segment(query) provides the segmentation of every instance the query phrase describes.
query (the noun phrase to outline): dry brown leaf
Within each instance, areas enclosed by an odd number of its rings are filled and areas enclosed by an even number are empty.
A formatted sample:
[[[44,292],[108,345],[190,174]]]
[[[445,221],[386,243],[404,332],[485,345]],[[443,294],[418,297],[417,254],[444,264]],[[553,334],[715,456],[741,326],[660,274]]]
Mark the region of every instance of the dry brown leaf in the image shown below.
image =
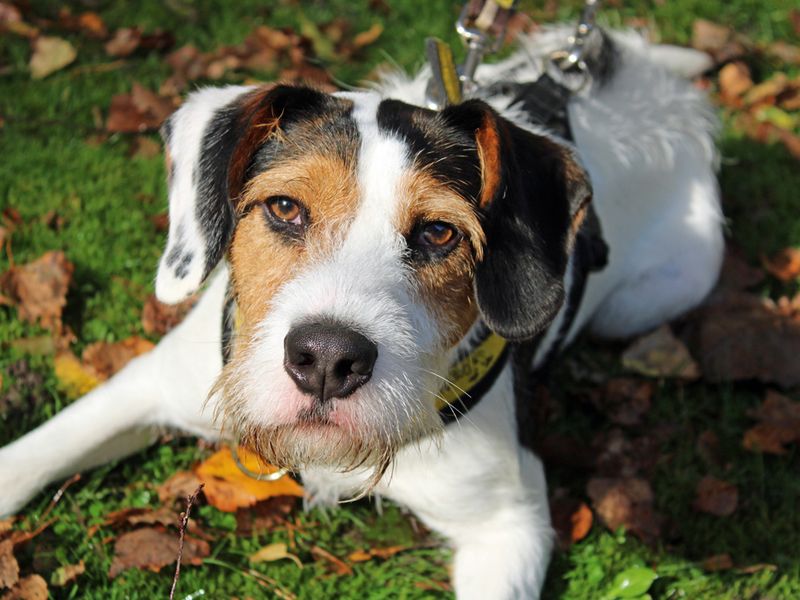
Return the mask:
[[[339,576],[352,575],[353,572],[351,567],[340,559],[328,551],[318,546],[313,546],[311,549],[311,553],[317,560],[321,559],[326,561],[334,573]]]
[[[104,516],[104,525],[111,527],[120,527],[126,525],[162,525],[166,527],[172,526],[179,527],[180,517],[173,509],[163,506],[156,509],[136,508],[130,507],[111,512]]]
[[[19,581],[19,565],[13,553],[13,545],[10,539],[0,542],[0,589],[13,586]]]
[[[149,296],[144,305],[141,318],[142,325],[145,332],[150,335],[164,335],[180,323],[197,302],[197,297],[193,296],[176,305],[168,305],[158,301],[154,294]]]
[[[786,453],[785,445],[794,442],[800,442],[800,402],[795,402],[773,390],[768,390],[765,398],[761,406],[748,412],[751,417],[757,419],[759,423],[745,432],[743,439],[743,445],[746,450],[780,455]]]
[[[240,508],[251,506],[270,497],[287,495],[303,497],[303,488],[288,475],[274,481],[259,481],[244,473],[235,462],[230,448],[225,447],[200,464],[194,471],[205,486],[204,493],[209,503],[222,511],[233,512]],[[256,473],[266,473],[273,472],[275,468],[264,464],[253,454],[239,447],[237,453],[242,463],[250,470]]]
[[[706,430],[699,435],[696,442],[695,447],[697,454],[706,465],[711,466],[719,467],[722,463],[719,444],[719,438],[715,432],[711,430]]]
[[[157,141],[147,136],[140,135],[135,137],[130,147],[129,155],[133,158],[153,158],[161,154],[161,144]]]
[[[643,418],[650,409],[654,387],[653,382],[623,377],[611,379],[593,395],[593,403],[614,423],[629,426],[640,424]]]
[[[779,251],[771,257],[762,257],[762,263],[765,269],[776,278],[784,282],[790,282],[800,277],[800,249],[789,247]]]
[[[82,361],[90,370],[98,380],[103,381],[109,378],[120,370],[133,359],[153,349],[156,345],[145,339],[135,336],[115,343],[101,342],[96,342],[86,347],[82,354]]]
[[[696,49],[709,52],[713,52],[721,50],[728,42],[733,32],[727,27],[702,19],[696,19],[693,24],[692,40],[691,44]]]
[[[741,96],[753,87],[753,82],[751,78],[749,69],[745,63],[738,61],[727,64],[720,70],[719,77],[719,83],[721,99],[725,103],[732,106],[741,106]]]
[[[769,79],[751,88],[744,97],[744,103],[748,105],[767,104],[775,104],[777,97],[788,89],[790,84],[789,80],[784,73],[777,73]]]
[[[155,572],[177,560],[179,542],[178,537],[160,528],[141,528],[124,534],[117,538],[114,549],[114,557],[109,572],[109,577],[114,579],[119,573],[132,568],[145,569]],[[209,543],[186,535],[184,544],[182,563],[197,565],[202,563],[202,559],[209,555],[210,551]]]
[[[47,582],[39,575],[35,574],[18,581],[16,585],[5,594],[4,594],[0,600],[47,600],[49,596]]]
[[[738,505],[738,488],[734,485],[726,481],[707,475],[698,482],[696,489],[696,495],[692,505],[694,510],[721,517],[726,517],[731,515],[735,512]]]
[[[91,37],[99,39],[105,38],[108,33],[106,26],[101,16],[94,12],[89,11],[81,14],[77,20],[79,27]]]
[[[410,546],[402,545],[379,548],[371,548],[363,550],[357,550],[353,552],[347,557],[350,562],[366,562],[374,558],[385,560],[399,553],[410,549]]]
[[[793,65],[800,65],[800,47],[789,44],[783,41],[779,41],[771,44],[767,47],[767,51],[773,56],[786,63]]]
[[[179,499],[183,501],[195,491],[199,486],[201,482],[199,478],[193,472],[187,471],[179,471],[174,474],[157,488],[159,499],[162,503],[168,503]]]
[[[286,523],[287,518],[297,504],[299,497],[291,496],[276,496],[259,502],[252,507],[239,509],[236,513],[237,532],[247,535],[271,530]]]
[[[22,17],[18,8],[9,2],[0,2],[0,25],[3,25],[7,23],[17,23],[22,21]]]
[[[142,38],[141,31],[137,26],[132,28],[122,28],[117,30],[114,35],[105,45],[105,50],[108,55],[114,57],[125,57],[130,55],[138,48]]]
[[[701,564],[703,569],[710,572],[714,572],[728,570],[733,567],[733,562],[731,556],[726,553],[725,554],[713,555],[703,560]]]
[[[61,329],[61,315],[66,302],[66,295],[74,268],[61,251],[54,251],[45,254],[33,262],[13,268],[0,278],[0,288],[13,299],[18,309],[18,314],[21,319],[33,323],[39,321],[42,326],[51,329]]]
[[[12,516],[11,517],[0,519],[0,536],[1,536],[9,531],[11,531],[16,520],[16,517]],[[2,376],[0,376],[0,389],[2,386]]]
[[[131,94],[120,94],[112,97],[106,128],[109,132],[139,133],[158,128],[161,124],[180,104],[179,98],[162,96],[145,88],[137,83],[133,83]]]
[[[288,552],[286,543],[273,543],[263,547],[249,556],[250,563],[273,562],[284,559],[291,559],[299,568],[303,569],[303,565],[298,556]]]
[[[750,575],[764,571],[777,571],[778,567],[776,565],[765,563],[759,563],[736,569],[736,573]]]
[[[77,56],[77,52],[73,46],[67,41],[60,38],[48,36],[42,36],[35,39],[33,43],[33,53],[31,57],[29,65],[33,79],[41,79],[65,67],[73,62]]]
[[[800,384],[800,321],[781,313],[772,301],[745,292],[725,292],[713,297],[705,306],[691,316],[689,336],[693,352],[700,364],[705,378],[711,382],[735,381],[753,379],[788,387]]]
[[[51,576],[50,581],[52,586],[59,587],[63,587],[72,583],[81,575],[85,572],[85,565],[83,559],[76,564],[62,566],[55,570]]]
[[[688,380],[693,380],[699,378],[700,370],[684,344],[674,336],[668,325],[664,325],[656,330],[636,340],[623,352],[622,359],[623,367],[646,376],[662,378],[676,378]]]
[[[653,502],[654,496],[649,483],[645,479],[633,478],[593,478],[588,482],[587,491],[594,505],[597,514],[610,530],[615,530],[622,526],[648,543],[655,541],[660,536],[661,518],[653,508]]]

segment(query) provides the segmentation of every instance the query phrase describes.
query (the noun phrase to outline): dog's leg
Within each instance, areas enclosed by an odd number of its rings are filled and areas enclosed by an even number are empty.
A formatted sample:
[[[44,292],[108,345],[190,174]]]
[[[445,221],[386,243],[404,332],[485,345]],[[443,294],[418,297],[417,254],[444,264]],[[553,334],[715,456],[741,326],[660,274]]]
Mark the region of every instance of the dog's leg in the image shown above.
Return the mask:
[[[518,445],[510,386],[510,373],[506,373],[506,382],[499,382],[502,394],[495,391],[458,423],[448,426],[441,443],[423,443],[420,448],[412,447],[402,450],[384,493],[412,509],[428,526],[447,537],[455,547],[453,579],[458,600],[502,600],[538,598],[544,581],[553,543],[543,465],[534,454]]]
[[[165,337],[154,350],[134,360],[110,380],[75,402],[38,428],[0,450],[0,516],[17,510],[45,485],[82,470],[126,456],[152,443],[159,426],[176,427],[203,435],[214,436],[209,414],[202,414],[203,402],[221,367],[220,347],[221,311],[228,275],[222,272],[211,285],[198,305],[179,327]]]

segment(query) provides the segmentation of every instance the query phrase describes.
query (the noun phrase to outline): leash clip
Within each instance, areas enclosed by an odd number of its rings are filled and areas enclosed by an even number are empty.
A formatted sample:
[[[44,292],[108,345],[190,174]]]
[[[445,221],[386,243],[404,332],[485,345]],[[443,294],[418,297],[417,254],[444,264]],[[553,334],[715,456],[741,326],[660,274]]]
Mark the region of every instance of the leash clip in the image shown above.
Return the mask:
[[[507,24],[514,11],[516,0],[470,0],[464,6],[456,23],[456,31],[467,46],[467,53],[462,64],[455,68],[451,49],[443,50],[446,44],[440,40],[429,38],[426,42],[427,55],[432,69],[432,76],[426,91],[426,102],[429,108],[441,111],[445,106],[459,102],[463,99],[473,96],[478,90],[475,74],[485,55],[489,53],[497,52],[503,45]],[[454,78],[458,85],[454,86],[452,82]]]
[[[596,27],[596,14],[599,7],[599,0],[586,0],[579,22],[573,35],[568,38],[569,46],[565,49],[556,51],[550,54],[545,67],[548,74],[574,93],[584,88],[591,78],[585,58],[589,52],[590,38]]]

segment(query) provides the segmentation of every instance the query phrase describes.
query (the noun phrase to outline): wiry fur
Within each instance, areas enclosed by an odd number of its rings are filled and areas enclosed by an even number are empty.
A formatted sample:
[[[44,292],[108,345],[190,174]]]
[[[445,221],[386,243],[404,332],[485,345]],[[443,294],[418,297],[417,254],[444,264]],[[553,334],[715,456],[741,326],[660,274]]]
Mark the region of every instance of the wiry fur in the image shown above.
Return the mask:
[[[418,272],[431,266],[408,263],[400,183],[413,165],[428,156],[421,168],[435,178],[447,163],[447,147],[468,160],[472,142],[446,138],[440,159],[411,149],[409,140],[380,129],[375,116],[383,97],[422,105],[427,72],[413,77],[391,74],[371,93],[339,94],[354,104],[352,117],[358,129],[357,204],[334,223],[316,223],[307,234],[318,241],[297,252],[297,268],[248,313],[265,316],[246,325],[231,362],[222,370],[220,323],[229,280],[228,266],[220,265],[197,308],[150,353],[34,431],[0,450],[0,515],[17,510],[44,485],[75,472],[132,453],[151,442],[154,429],[165,425],[212,438],[234,430],[269,461],[302,469],[311,502],[332,502],[371,489],[408,507],[455,546],[453,580],[459,599],[502,599],[538,597],[553,544],[543,467],[536,455],[518,443],[512,370],[507,366],[476,408],[444,429],[433,404],[452,357],[472,342],[466,330],[461,345],[449,349],[447,332],[458,319],[442,317],[432,304],[446,311],[447,298],[426,298]],[[631,34],[613,34],[619,52],[614,77],[581,92],[569,105],[574,146],[525,121],[525,115],[508,107],[510,99],[500,96],[488,99],[502,117],[557,144],[567,158],[572,152],[592,177],[595,207],[609,248],[609,266],[591,276],[567,341],[585,327],[607,336],[631,336],[669,319],[699,303],[716,280],[723,248],[713,142],[715,120],[701,93],[668,70],[687,76],[702,68],[703,60],[689,50],[650,46]],[[160,298],[176,302],[199,286],[208,268],[209,240],[221,238],[197,217],[198,190],[191,186],[203,133],[213,123],[222,124],[207,141],[212,145],[226,136],[225,115],[250,88],[195,92],[171,121],[167,137],[174,170],[170,194],[171,230],[156,286]],[[283,341],[291,326],[318,318],[334,319],[368,336],[379,348],[371,382],[322,409],[296,389],[282,368]],[[479,69],[479,82],[536,79],[537,67],[531,59],[563,45],[569,29],[557,28],[523,41],[524,49],[504,62]],[[545,333],[534,364],[547,354],[565,320],[562,307]],[[462,169],[452,182],[463,194],[476,187],[470,173]],[[569,291],[573,282],[571,261],[561,283]]]

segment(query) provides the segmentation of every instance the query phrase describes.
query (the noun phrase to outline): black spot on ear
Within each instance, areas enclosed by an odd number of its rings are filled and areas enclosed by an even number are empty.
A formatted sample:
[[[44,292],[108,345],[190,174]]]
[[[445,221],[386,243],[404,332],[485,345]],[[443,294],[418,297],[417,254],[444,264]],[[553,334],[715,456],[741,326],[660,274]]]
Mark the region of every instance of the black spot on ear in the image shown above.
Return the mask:
[[[177,266],[174,271],[176,278],[180,279],[184,279],[188,275],[189,271],[189,267],[194,257],[193,253],[189,252],[182,255]]]

